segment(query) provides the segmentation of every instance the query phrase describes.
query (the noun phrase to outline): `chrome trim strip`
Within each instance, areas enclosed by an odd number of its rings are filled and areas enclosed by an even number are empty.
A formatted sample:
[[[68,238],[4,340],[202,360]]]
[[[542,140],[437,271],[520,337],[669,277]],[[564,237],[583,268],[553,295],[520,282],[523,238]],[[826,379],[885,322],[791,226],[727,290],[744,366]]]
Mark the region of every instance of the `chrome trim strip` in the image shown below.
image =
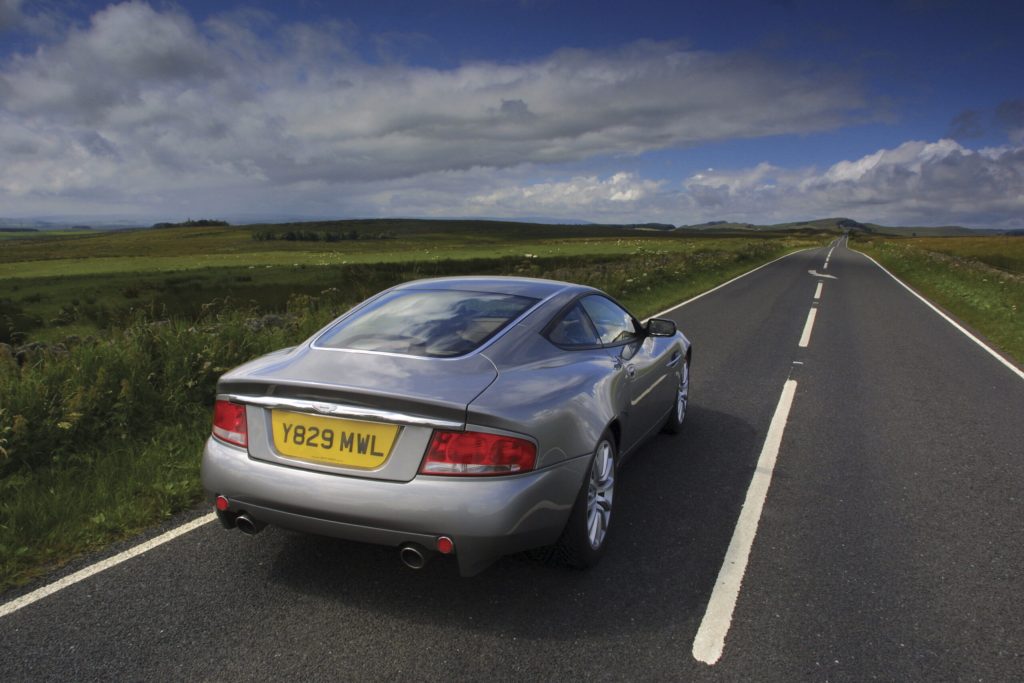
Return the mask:
[[[293,399],[281,397],[228,394],[227,399],[233,402],[264,407],[272,409],[279,408],[314,414],[361,419],[399,424],[422,426],[445,429],[464,429],[465,423],[435,418],[428,418],[391,411],[362,407],[336,404],[327,402]]]
[[[642,400],[650,394],[653,389],[659,385],[668,375],[663,375],[655,382],[635,400],[631,400],[631,404],[634,406],[638,405]]]

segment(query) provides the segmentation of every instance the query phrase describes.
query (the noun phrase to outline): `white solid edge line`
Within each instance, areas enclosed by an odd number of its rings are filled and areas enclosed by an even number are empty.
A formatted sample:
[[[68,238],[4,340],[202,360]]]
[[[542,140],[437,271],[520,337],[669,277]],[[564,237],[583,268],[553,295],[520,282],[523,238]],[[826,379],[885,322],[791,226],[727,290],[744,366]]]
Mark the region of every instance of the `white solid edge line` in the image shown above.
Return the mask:
[[[798,346],[805,349],[809,344],[810,339],[816,316],[817,309],[812,307],[809,312]]]
[[[705,613],[693,642],[692,654],[695,659],[709,665],[714,665],[721,657],[761,515],[771,481],[786,424],[797,386],[796,380],[787,380],[784,386],[767,434],[757,465]]]
[[[1005,366],[1024,381],[1024,371],[1014,365],[992,348],[943,312],[936,306],[897,277],[868,254],[851,248],[850,250],[863,256],[872,262],[885,273],[898,283],[951,325]]]
[[[208,523],[216,519],[214,512],[202,517],[172,529],[161,535],[135,546],[116,555],[91,565],[54,582],[6,603],[0,605],[0,619],[50,595],[157,547]]]
[[[728,285],[776,262],[802,252],[816,248],[814,247],[809,247],[791,252],[771,261],[743,273],[702,293],[651,316],[648,319],[662,316],[691,303]]]

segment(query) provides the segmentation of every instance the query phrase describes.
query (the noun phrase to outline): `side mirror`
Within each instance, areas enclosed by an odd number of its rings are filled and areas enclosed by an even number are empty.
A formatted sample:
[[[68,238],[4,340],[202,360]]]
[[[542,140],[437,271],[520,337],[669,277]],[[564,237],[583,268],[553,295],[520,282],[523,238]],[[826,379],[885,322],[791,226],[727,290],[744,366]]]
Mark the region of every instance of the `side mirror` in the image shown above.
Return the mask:
[[[677,331],[676,325],[672,320],[654,318],[649,320],[645,326],[646,334],[653,337],[670,337],[675,335]]]

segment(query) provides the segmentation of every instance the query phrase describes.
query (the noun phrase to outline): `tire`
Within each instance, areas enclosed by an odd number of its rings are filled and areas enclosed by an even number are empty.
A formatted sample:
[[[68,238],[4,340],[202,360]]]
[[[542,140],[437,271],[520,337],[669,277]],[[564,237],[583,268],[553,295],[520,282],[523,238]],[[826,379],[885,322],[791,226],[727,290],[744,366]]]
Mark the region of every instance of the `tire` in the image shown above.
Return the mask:
[[[617,462],[616,442],[607,430],[599,440],[586,475],[561,538],[556,546],[556,553],[563,563],[574,568],[585,569],[596,565],[604,555],[612,520],[612,508]]]
[[[681,431],[688,407],[689,397],[689,358],[687,358],[681,366],[679,382],[675,396],[675,402],[667,418],[662,431],[671,434],[676,434]]]

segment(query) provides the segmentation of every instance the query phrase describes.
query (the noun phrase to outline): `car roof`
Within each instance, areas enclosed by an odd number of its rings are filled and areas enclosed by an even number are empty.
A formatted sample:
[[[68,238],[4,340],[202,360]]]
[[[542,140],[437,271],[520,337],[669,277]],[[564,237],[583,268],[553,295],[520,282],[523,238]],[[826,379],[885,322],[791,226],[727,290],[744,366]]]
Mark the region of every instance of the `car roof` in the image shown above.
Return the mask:
[[[569,291],[596,291],[589,287],[558,281],[534,278],[491,276],[465,276],[425,279],[405,283],[395,288],[401,290],[460,290],[525,296],[538,299],[545,299],[557,293]]]

